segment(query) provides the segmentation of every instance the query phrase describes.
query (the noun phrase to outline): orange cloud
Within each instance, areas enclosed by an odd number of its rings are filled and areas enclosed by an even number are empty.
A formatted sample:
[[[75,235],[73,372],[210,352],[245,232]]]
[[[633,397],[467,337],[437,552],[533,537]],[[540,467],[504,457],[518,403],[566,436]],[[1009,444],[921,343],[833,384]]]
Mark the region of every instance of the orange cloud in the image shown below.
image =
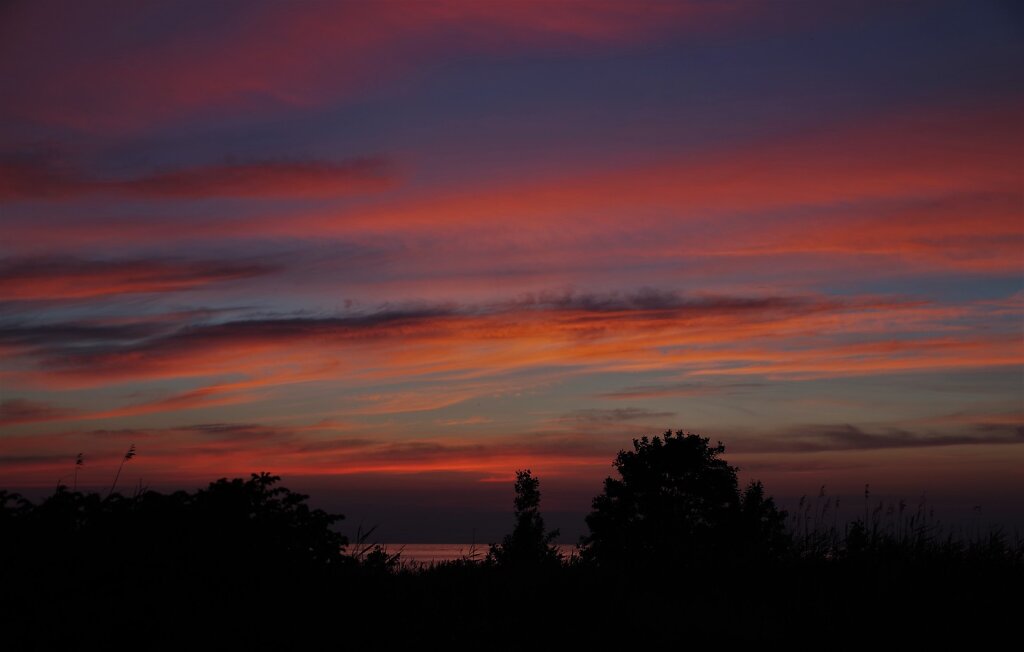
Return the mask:
[[[807,254],[893,256],[921,266],[933,266],[937,269],[1009,273],[1019,268],[1019,253],[1024,245],[1024,227],[1021,220],[1021,192],[954,194],[895,208],[879,208],[872,214],[855,213],[833,217],[793,218],[780,222],[776,228],[742,236],[724,254],[740,256],[790,255]]]
[[[344,401],[332,404],[330,414],[368,417],[435,410],[513,389],[509,374],[522,373],[533,382],[594,373],[672,371],[682,380],[740,375],[795,379],[962,369],[997,368],[1024,364],[1024,345],[1013,333],[979,333],[968,325],[989,315],[990,305],[947,308],[912,302],[867,298],[839,300],[808,297],[688,298],[670,293],[645,292],[621,295],[550,295],[488,305],[408,308],[348,317],[239,320],[152,333],[121,328],[75,330],[71,325],[38,331],[21,327],[0,331],[0,338],[22,346],[17,355],[24,367],[10,371],[11,384],[52,390],[108,386],[141,381],[186,380],[195,387],[153,400],[84,412],[42,413],[22,421],[110,419],[270,400],[290,384],[313,383],[343,391]],[[87,338],[89,346],[76,345],[72,337]],[[960,328],[950,327],[951,315],[963,322]]]
[[[569,477],[606,467],[614,452],[611,445],[568,434],[522,437],[503,437],[485,445],[462,439],[434,439],[400,440],[368,437],[331,426],[267,426],[256,424],[201,424],[164,429],[74,430],[28,437],[5,436],[5,451],[0,457],[0,470],[12,485],[38,486],[43,477],[48,485],[71,470],[75,454],[83,451],[87,463],[78,479],[82,485],[110,480],[106,472],[115,466],[128,443],[136,443],[138,453],[128,473],[153,481],[172,476],[176,482],[189,479],[209,480],[213,475],[245,475],[257,468],[290,475],[410,474],[437,471],[473,472],[481,476],[508,475],[515,469],[529,466],[550,477]],[[70,456],[38,452],[43,441],[48,451],[75,450]]]
[[[52,326],[50,330],[16,326],[0,331],[0,341],[25,346],[25,354],[40,361],[42,374],[85,383],[108,382],[133,378],[194,377],[227,373],[248,373],[324,361],[324,352],[346,352],[338,373],[355,373],[361,366],[387,370],[389,375],[434,373],[455,368],[500,370],[559,359],[570,365],[649,347],[666,335],[673,344],[689,335],[688,328],[752,327],[752,323],[782,320],[840,307],[832,302],[802,298],[746,298],[708,297],[689,299],[670,293],[640,293],[633,295],[554,295],[515,302],[458,308],[447,306],[400,309],[343,317],[245,320],[193,326],[170,333],[150,336],[122,326],[80,328],[76,325]],[[106,343],[81,350],[71,346],[75,335]],[[471,353],[473,359],[451,354],[458,350]],[[643,347],[630,340],[646,338]]]
[[[588,425],[585,433],[575,430],[495,436],[482,443],[466,437],[438,436],[413,439],[373,436],[348,427],[326,424],[267,425],[248,423],[206,423],[158,429],[94,430],[76,429],[27,437],[7,436],[0,460],[0,471],[12,486],[49,486],[73,470],[74,455],[81,451],[87,460],[78,481],[85,486],[108,483],[127,445],[135,442],[138,452],[126,476],[152,482],[206,481],[224,475],[244,476],[255,470],[267,470],[289,476],[382,474],[394,476],[395,484],[414,483],[413,473],[464,472],[482,480],[509,477],[515,469],[530,468],[541,477],[600,482],[617,450],[630,441],[622,429],[598,432]],[[777,477],[798,476],[824,462],[832,470],[848,465],[863,475],[873,451],[949,449],[982,451],[1024,444],[1019,424],[993,429],[982,424],[953,431],[911,430],[897,426],[868,429],[838,424],[793,427],[771,433],[730,432],[730,461],[741,461],[744,468]],[[906,457],[890,452],[886,460],[900,459],[905,467],[915,466]],[[1020,453],[1002,452],[999,456],[1012,462]],[[834,453],[826,461],[817,456],[824,452]]]

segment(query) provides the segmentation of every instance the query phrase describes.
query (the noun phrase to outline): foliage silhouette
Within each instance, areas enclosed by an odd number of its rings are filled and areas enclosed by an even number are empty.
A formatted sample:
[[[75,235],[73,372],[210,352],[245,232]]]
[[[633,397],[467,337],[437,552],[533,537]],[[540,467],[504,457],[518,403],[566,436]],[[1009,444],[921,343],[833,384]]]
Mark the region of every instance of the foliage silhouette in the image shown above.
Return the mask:
[[[75,631],[112,634],[114,628],[124,631],[126,640],[174,640],[178,635],[167,630],[179,617],[188,619],[188,630],[197,633],[207,628],[227,630],[229,622],[254,621],[256,601],[268,601],[273,596],[320,593],[341,575],[358,565],[345,551],[347,539],[332,526],[344,517],[308,507],[306,496],[276,485],[280,477],[261,472],[245,480],[223,478],[198,491],[166,494],[141,490],[130,496],[72,492],[63,486],[37,506],[15,494],[0,493],[0,559],[18,562],[0,564],[0,584],[18,590],[0,601],[0,612],[20,622],[19,630],[30,637],[11,649],[53,648],[59,642],[71,642]],[[261,627],[233,635],[239,640],[264,640],[266,627],[288,641],[298,634],[283,624],[261,623]],[[273,600],[274,618],[297,618],[301,603]],[[119,609],[131,617],[110,618]],[[59,628],[52,620],[55,613],[62,617]]]
[[[358,532],[352,545],[333,528],[341,517],[307,507],[306,497],[279,486],[279,478],[265,473],[242,479],[220,479],[201,491],[166,494],[139,490],[132,496],[77,493],[63,487],[39,505],[0,489],[0,625],[6,650],[56,649],[85,644],[111,648],[179,650],[201,640],[227,647],[311,648],[327,640],[357,648],[410,646],[453,649],[548,647],[588,648],[679,646],[682,631],[690,644],[753,643],[785,644],[830,640],[842,630],[844,644],[909,639],[918,647],[968,634],[974,644],[1015,632],[1024,572],[1024,541],[995,533],[969,541],[947,537],[932,521],[865,504],[865,521],[846,526],[835,523],[823,490],[818,505],[805,504],[797,514],[799,535],[793,543],[779,530],[782,516],[757,482],[740,492],[735,470],[722,460],[723,446],[710,447],[706,439],[679,434],[634,442],[634,450],[615,459],[621,474],[596,501],[587,563],[549,564],[552,538],[539,515],[539,483],[527,470],[516,474],[516,529],[492,550],[491,564],[464,559],[427,566],[398,563],[398,555],[367,545]]]
[[[306,505],[307,495],[296,493],[282,487],[274,487],[281,477],[265,473],[251,474],[249,481],[221,479],[195,494],[191,501],[198,513],[200,519],[224,546],[237,550],[238,546],[247,546],[256,554],[289,563],[313,566],[326,566],[344,563],[342,552],[348,542],[346,537],[331,529],[332,524],[343,519],[343,515],[333,515]]]
[[[505,536],[501,544],[491,546],[486,561],[502,566],[525,566],[556,565],[560,562],[560,556],[553,542],[559,534],[558,530],[546,531],[543,519],[539,511],[540,497],[539,480],[532,475],[529,469],[516,471],[514,506],[515,524],[513,531]]]
[[[789,542],[784,528],[786,513],[777,509],[759,482],[753,482],[742,492],[738,489],[737,470],[719,457],[726,450],[721,443],[711,447],[708,439],[694,434],[667,431],[663,437],[633,439],[633,451],[620,451],[613,464],[621,477],[605,479],[603,493],[593,499],[591,512],[586,519],[591,534],[582,540],[584,559],[603,567],[633,569],[657,566],[661,570],[679,569],[712,562],[722,563],[763,562],[776,558],[784,552]]]

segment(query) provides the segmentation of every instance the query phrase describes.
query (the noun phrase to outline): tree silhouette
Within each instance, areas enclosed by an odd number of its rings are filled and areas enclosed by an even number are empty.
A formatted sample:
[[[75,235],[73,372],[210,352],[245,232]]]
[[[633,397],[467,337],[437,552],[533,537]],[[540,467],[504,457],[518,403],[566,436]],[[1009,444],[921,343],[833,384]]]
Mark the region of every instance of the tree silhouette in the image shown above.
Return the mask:
[[[606,567],[633,568],[656,566],[663,569],[682,568],[713,561],[740,561],[755,558],[761,561],[780,552],[786,544],[784,529],[785,512],[777,510],[772,499],[764,496],[763,486],[755,481],[742,493],[738,489],[737,470],[719,457],[725,450],[723,445],[709,446],[709,439],[693,434],[667,431],[663,437],[633,439],[633,451],[620,451],[613,464],[621,477],[605,479],[603,493],[593,499],[593,510],[586,520],[591,534],[583,539],[585,559]]]
[[[333,529],[332,525],[345,517],[309,507],[306,503],[309,496],[276,485],[281,477],[264,472],[251,474],[248,480],[223,478],[209,485],[207,489],[198,491],[191,500],[195,521],[201,524],[203,534],[209,538],[208,550],[220,549],[229,557],[241,559],[243,555],[263,565],[271,560],[277,563],[297,564],[313,567],[342,564],[347,562],[342,553],[348,542],[346,537]]]
[[[487,561],[503,566],[537,566],[549,564],[556,564],[561,560],[557,549],[552,543],[558,535],[558,530],[546,531],[542,516],[539,511],[540,497],[539,480],[533,477],[530,470],[519,470],[516,474],[514,503],[515,525],[512,533],[505,536],[502,543],[490,546]]]

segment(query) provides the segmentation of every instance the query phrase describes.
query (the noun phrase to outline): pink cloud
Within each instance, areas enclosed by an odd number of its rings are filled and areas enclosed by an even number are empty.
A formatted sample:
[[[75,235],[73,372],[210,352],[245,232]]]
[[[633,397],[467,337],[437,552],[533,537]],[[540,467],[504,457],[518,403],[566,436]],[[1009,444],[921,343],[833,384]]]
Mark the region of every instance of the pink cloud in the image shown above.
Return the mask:
[[[388,78],[411,74],[426,63],[461,54],[598,48],[633,43],[671,32],[698,32],[748,16],[751,7],[736,3],[675,2],[590,3],[501,0],[482,3],[449,0],[444,2],[308,3],[298,7],[269,3],[247,3],[210,12],[191,7],[114,2],[70,7],[63,3],[34,2],[8,12],[1,72],[22,90],[5,103],[7,115],[97,132],[125,132],[190,116],[242,110],[267,111],[280,106],[309,105],[351,96]],[[162,20],[171,20],[177,29],[166,33]]]

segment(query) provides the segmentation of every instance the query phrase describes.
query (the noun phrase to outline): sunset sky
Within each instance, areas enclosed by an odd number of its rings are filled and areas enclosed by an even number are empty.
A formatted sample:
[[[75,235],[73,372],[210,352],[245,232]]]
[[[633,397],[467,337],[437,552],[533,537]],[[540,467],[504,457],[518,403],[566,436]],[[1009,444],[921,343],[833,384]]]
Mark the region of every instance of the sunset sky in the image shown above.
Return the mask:
[[[122,487],[192,488],[218,478],[268,470],[359,522],[406,540],[463,538],[509,520],[514,470],[532,468],[555,524],[574,535],[616,452],[634,437],[683,428],[723,442],[743,481],[759,477],[780,500],[827,489],[861,502],[865,482],[880,495],[904,497],[1024,522],[1024,66],[1024,13],[1015,2],[197,2],[15,2],[0,6],[0,488],[47,489],[71,481],[76,453],[84,453],[79,487],[107,488],[129,443],[139,451],[122,472]]]

